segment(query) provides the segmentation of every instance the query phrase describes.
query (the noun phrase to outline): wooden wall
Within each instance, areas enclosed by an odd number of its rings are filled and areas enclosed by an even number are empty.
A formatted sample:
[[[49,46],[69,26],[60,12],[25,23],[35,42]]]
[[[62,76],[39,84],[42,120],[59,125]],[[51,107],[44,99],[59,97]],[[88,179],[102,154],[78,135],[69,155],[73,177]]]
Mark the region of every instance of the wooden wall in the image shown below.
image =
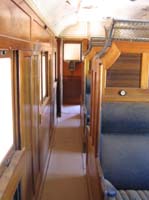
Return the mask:
[[[134,87],[139,88],[140,86],[140,81],[141,63],[141,54],[132,54],[124,53],[126,54],[121,54],[117,61],[115,62],[109,70],[107,70],[107,81],[106,83],[107,87],[119,87],[117,86],[126,87]]]
[[[55,123],[55,118],[56,86],[53,69],[55,65],[55,54],[57,50],[55,37],[51,30],[46,25],[27,4],[25,1],[17,0],[1,0],[0,7],[0,49],[9,49],[13,54],[13,64],[15,69],[17,70],[16,75],[17,78],[14,90],[16,91],[18,100],[16,107],[17,107],[18,116],[16,123],[19,128],[18,134],[16,138],[16,150],[18,149],[22,156],[16,152],[13,157],[16,166],[17,171],[10,176],[7,176],[7,182],[3,177],[0,177],[0,199],[12,199],[18,183],[21,181],[22,200],[26,200],[37,199],[42,181],[44,177],[49,155],[49,146]],[[47,52],[48,56],[47,66],[48,68],[48,94],[42,102],[39,101],[40,77],[39,69],[41,64],[41,52]],[[6,171],[12,171],[11,163]],[[12,181],[13,182],[12,187],[8,187]],[[18,154],[21,157],[18,160]],[[4,178],[6,173],[4,172]]]
[[[63,69],[63,103],[66,104],[80,104],[81,90],[81,74],[82,66],[83,66],[82,62],[78,63],[76,63],[76,67],[75,71],[70,71],[69,68],[69,63],[64,62]]]

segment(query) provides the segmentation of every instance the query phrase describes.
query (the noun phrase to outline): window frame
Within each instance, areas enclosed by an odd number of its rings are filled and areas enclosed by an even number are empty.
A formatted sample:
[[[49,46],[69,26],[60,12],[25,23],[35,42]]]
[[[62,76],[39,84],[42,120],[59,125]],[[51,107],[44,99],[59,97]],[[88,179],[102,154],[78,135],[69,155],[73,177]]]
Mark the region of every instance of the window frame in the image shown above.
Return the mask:
[[[0,177],[1,177],[5,170],[9,165],[14,154],[16,149],[19,149],[19,145],[20,146],[18,138],[19,138],[19,132],[18,127],[19,129],[18,123],[19,125],[18,116],[18,111],[19,95],[17,90],[18,90],[17,86],[18,82],[17,75],[17,53],[16,51],[12,51],[5,49],[7,50],[1,50],[0,48],[0,58],[10,58],[11,60],[11,79],[12,85],[11,83],[12,89],[12,110],[13,128],[13,144],[8,151],[4,157],[1,163],[0,164]]]
[[[48,88],[49,78],[49,74],[48,76],[49,72],[48,57],[48,52],[44,51],[46,52],[41,52],[41,60],[40,71],[39,76],[40,74],[40,86],[39,88],[40,92],[39,90],[40,94],[40,104],[43,104],[46,99],[48,98],[49,94]],[[43,56],[45,56],[45,80],[43,83],[43,58],[42,60]],[[45,82],[45,95],[43,95],[43,85]]]

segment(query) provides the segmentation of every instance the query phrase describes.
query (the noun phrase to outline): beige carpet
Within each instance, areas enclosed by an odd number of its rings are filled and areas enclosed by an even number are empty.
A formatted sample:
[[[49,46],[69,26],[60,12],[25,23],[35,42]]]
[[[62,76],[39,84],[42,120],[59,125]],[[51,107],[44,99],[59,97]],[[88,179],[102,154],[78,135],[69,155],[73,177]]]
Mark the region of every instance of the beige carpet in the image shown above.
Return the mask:
[[[88,200],[87,184],[85,174],[84,164],[82,155],[81,150],[82,152],[81,132],[80,123],[80,106],[66,106],[68,107],[63,107],[62,112],[62,118],[58,119],[58,126],[55,133],[52,152],[47,173],[47,175],[44,186],[41,200]]]

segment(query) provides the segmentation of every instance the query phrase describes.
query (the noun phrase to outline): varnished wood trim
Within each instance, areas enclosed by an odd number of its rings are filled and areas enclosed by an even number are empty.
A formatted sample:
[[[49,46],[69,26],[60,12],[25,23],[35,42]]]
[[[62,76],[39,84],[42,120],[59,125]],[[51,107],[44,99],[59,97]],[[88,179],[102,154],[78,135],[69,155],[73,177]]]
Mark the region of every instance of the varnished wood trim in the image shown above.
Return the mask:
[[[25,150],[21,150],[23,151],[16,151],[12,159],[10,164],[6,170],[5,171],[3,175],[0,179],[0,199],[3,200],[13,199],[13,196],[18,185],[20,181],[23,176],[24,170],[25,164],[24,166],[25,160]]]
[[[148,89],[132,88],[106,88],[104,92],[106,94],[103,97],[103,101],[106,102],[116,102],[114,101],[121,102],[141,102],[139,101],[144,102],[149,102],[149,91]],[[121,90],[125,90],[126,91],[126,95],[124,96],[119,95],[119,93]]]
[[[149,80],[149,53],[143,53],[142,57],[142,61],[141,76],[141,88],[143,89],[147,89],[148,88]]]
[[[0,165],[0,178],[2,176],[4,172],[7,168],[10,163],[13,156],[15,152],[15,147],[13,144],[12,148],[11,146],[9,150],[2,161]]]
[[[140,53],[149,52],[149,47],[148,42],[143,42],[127,41],[114,41],[114,42],[122,53]]]
[[[45,113],[43,112],[46,112],[47,108],[47,105],[51,102],[51,98],[49,96],[44,99],[43,104],[40,105],[40,113],[41,115]]]
[[[101,59],[101,60],[103,64],[106,69],[110,68],[113,64],[118,58],[120,56],[121,52],[115,43],[113,42],[111,47],[110,47],[106,53]]]
[[[94,55],[99,52],[103,47],[92,47],[91,52],[90,50],[89,55],[88,53],[86,57],[85,55],[85,59],[90,60],[94,57],[92,56],[96,56]]]

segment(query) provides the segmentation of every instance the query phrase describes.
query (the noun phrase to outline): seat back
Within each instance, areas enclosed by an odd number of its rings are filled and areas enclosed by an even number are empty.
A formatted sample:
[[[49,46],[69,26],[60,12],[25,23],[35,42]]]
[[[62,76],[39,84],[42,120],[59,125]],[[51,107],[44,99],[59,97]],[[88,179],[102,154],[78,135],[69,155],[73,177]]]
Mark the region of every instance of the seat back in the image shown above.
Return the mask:
[[[88,125],[90,122],[90,108],[91,96],[90,92],[91,94],[91,78],[89,73],[86,78],[86,89],[85,100],[86,112],[87,110],[86,121]]]
[[[117,189],[149,189],[149,103],[128,103],[130,102],[120,103],[116,102],[114,103],[103,103],[102,107],[101,120],[101,126],[100,149],[100,153],[99,153],[101,165],[105,178],[109,180]]]

